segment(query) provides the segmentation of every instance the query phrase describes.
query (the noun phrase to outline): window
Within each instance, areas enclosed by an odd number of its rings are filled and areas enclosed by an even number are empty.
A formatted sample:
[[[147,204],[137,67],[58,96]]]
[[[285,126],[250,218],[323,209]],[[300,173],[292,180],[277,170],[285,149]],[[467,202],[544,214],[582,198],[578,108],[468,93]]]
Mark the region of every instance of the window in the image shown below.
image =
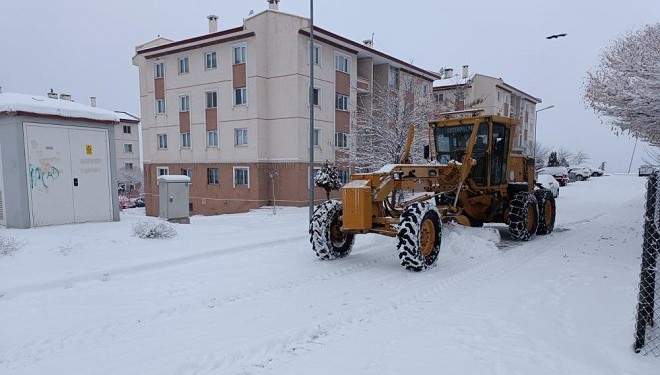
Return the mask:
[[[336,109],[338,110],[347,111],[348,109],[348,96],[338,93],[336,93]]]
[[[321,139],[321,129],[319,129],[315,128],[313,131],[313,146],[316,147],[320,147]]]
[[[154,63],[154,76],[156,79],[163,78],[164,78],[164,62],[161,61],[159,62]]]
[[[348,147],[348,137],[347,133],[340,132],[336,132],[335,135],[335,147],[341,148],[345,148]]]
[[[404,75],[403,78],[403,82],[404,90],[407,92],[412,92],[413,90],[413,79],[412,77],[408,75]]]
[[[131,134],[131,126],[129,125],[123,125],[123,133],[126,134]]]
[[[321,55],[322,57],[321,50],[321,46],[317,44],[314,44],[313,50],[312,54],[313,52],[312,58],[315,65],[320,65],[321,63]],[[308,54],[308,63],[309,61],[309,52]]]
[[[349,174],[348,170],[345,170],[341,169],[336,172],[338,172],[338,176],[343,185],[349,182]]]
[[[247,167],[234,167],[234,187],[248,187],[249,189],[249,168]]]
[[[425,83],[425,84],[422,85],[422,91],[423,95],[428,95],[429,91],[429,85]]]
[[[390,67],[389,71],[388,80],[388,85],[391,87],[397,88],[399,85],[399,69],[398,69],[394,67]]]
[[[183,175],[189,177],[192,182],[192,168],[182,168],[181,171],[181,175]]]
[[[246,62],[246,46],[244,45],[233,46],[233,64],[241,64]]]
[[[441,93],[435,93],[434,95],[436,103],[437,103],[441,104],[444,100],[444,95]]]
[[[165,106],[165,100],[163,99],[156,99],[156,108],[157,114],[165,114],[166,109]]]
[[[187,57],[183,57],[185,58],[179,58],[178,61],[178,73],[181,74],[185,74],[189,73],[189,58]]]
[[[313,104],[317,106],[320,105],[320,99],[321,89],[319,88],[314,88],[313,91]]]
[[[158,167],[157,170],[157,176],[169,175],[169,168],[167,167]]]
[[[205,69],[213,69],[217,68],[217,59],[216,52],[207,52],[209,53],[205,53]]]
[[[235,129],[235,145],[238,146],[247,146],[248,142],[247,135],[247,129],[243,128],[244,129]]]
[[[235,93],[235,105],[246,105],[247,103],[247,90],[244,86],[243,88],[238,88],[234,89]]]
[[[131,153],[133,152],[133,148],[132,146],[134,145],[130,144],[124,144],[124,153]]]
[[[207,131],[207,147],[218,147],[218,135],[217,131],[213,130],[215,131]]]
[[[218,168],[208,168],[207,171],[207,184],[212,185],[218,185],[219,183],[219,172]]]
[[[347,73],[349,72],[349,60],[347,56],[337,54],[336,56],[335,54],[335,70]]]
[[[124,165],[124,169],[131,170],[133,169],[133,163],[125,163]]]
[[[179,111],[182,112],[188,112],[190,109],[190,99],[189,95],[183,95],[179,96]]]
[[[217,91],[210,91],[205,93],[206,99],[206,108],[208,109],[213,108],[217,108],[218,100],[218,95]]]
[[[188,132],[183,132],[185,133],[181,133],[181,147],[184,148],[190,148],[191,146],[191,142],[190,133]]]
[[[167,149],[167,134],[158,134],[158,148],[161,149]]]

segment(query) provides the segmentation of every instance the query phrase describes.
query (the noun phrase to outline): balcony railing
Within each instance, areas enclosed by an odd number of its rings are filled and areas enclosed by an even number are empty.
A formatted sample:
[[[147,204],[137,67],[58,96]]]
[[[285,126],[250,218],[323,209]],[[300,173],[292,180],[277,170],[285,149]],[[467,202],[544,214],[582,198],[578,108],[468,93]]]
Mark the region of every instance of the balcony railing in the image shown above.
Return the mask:
[[[370,94],[371,92],[371,85],[370,80],[365,78],[359,77],[357,77],[357,93],[360,94]]]

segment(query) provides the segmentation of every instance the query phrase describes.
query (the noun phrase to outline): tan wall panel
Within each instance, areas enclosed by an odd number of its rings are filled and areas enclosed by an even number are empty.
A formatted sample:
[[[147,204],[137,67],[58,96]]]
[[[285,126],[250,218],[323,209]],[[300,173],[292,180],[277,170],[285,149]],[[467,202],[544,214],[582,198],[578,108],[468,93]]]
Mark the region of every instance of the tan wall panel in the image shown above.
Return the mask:
[[[190,112],[179,112],[179,120],[180,132],[184,133],[189,132],[190,132]]]
[[[350,128],[350,112],[344,111],[335,111],[335,131],[340,132],[349,132]]]
[[[217,130],[218,125],[217,116],[217,108],[212,108],[210,109],[206,109],[206,114],[205,118],[206,128],[207,131],[212,130]]]
[[[233,88],[239,88],[246,87],[246,65],[244,62],[243,64],[239,64],[233,65]]]
[[[336,71],[335,78],[335,89],[337,93],[340,93],[346,95],[350,95],[350,75],[339,71]]]
[[[155,92],[155,99],[164,99],[165,97],[164,79],[163,78],[159,78],[154,80]]]

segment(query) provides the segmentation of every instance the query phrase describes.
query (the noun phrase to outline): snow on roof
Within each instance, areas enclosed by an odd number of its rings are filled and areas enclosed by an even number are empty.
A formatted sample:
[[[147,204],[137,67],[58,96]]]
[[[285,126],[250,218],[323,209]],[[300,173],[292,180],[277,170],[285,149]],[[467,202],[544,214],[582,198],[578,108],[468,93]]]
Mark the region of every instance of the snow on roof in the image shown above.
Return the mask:
[[[463,78],[460,76],[453,76],[455,77],[437,80],[433,82],[433,87],[436,88],[443,87],[447,87],[466,84],[470,81],[470,78]]]
[[[24,112],[28,114],[34,114],[56,116],[68,118],[76,118],[100,121],[119,122],[119,116],[115,112],[90,106],[75,102],[61,99],[53,99],[45,97],[33,95],[13,93],[0,93],[0,113]]]
[[[115,111],[115,112],[119,117],[120,121],[139,122],[140,120],[140,118],[133,115],[129,113],[121,111]]]

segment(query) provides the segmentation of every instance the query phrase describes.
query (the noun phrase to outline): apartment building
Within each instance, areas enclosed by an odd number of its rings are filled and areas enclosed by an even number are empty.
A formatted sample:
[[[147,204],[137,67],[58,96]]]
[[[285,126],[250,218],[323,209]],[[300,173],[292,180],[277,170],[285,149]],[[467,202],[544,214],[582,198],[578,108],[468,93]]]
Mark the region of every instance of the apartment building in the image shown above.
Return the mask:
[[[217,214],[239,212],[270,204],[301,206],[307,205],[308,187],[309,146],[313,147],[315,164],[320,167],[325,160],[334,162],[339,154],[348,147],[347,136],[351,131],[357,102],[367,100],[377,80],[391,80],[394,74],[404,82],[406,77],[416,77],[431,95],[433,81],[441,77],[376,50],[367,42],[359,43],[315,26],[312,63],[315,71],[313,88],[314,120],[313,143],[309,145],[310,38],[309,19],[280,12],[276,0],[269,0],[269,9],[244,19],[243,26],[217,31],[217,17],[209,15],[209,34],[178,41],[160,38],[136,47],[133,62],[139,69],[146,208],[148,215],[158,215],[158,197],[157,176],[165,174],[183,174],[190,177],[190,211],[194,214]],[[320,202],[325,196],[324,190],[315,188],[315,196]],[[340,172],[344,179],[348,178],[348,166],[343,166]]]
[[[142,188],[142,176],[140,159],[139,118],[127,112],[121,111],[115,111],[119,117],[120,123],[115,126],[115,141],[118,175],[119,190],[124,194],[130,196],[137,196]]]
[[[434,82],[433,92],[438,113],[471,109],[484,109],[483,114],[498,115],[518,119],[520,123],[515,136],[514,147],[520,150],[526,155],[533,156],[534,150],[536,115],[536,105],[541,103],[541,99],[533,96],[507,83],[503,79],[480,74],[469,75],[468,66],[464,65],[460,75],[455,75],[452,69],[445,69],[441,79]]]

